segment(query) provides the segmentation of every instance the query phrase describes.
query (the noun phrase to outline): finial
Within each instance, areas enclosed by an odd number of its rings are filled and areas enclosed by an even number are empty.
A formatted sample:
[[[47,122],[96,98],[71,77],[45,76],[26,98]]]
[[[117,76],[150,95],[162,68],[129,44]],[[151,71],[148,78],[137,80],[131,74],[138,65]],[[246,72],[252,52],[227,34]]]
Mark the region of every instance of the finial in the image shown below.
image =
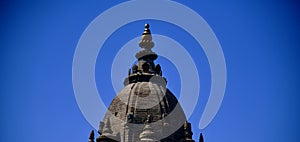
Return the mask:
[[[142,35],[142,39],[139,44],[139,46],[145,50],[152,50],[150,49],[154,47],[154,42],[153,44],[152,39],[150,28],[149,30],[150,25],[149,24],[145,24],[145,28],[143,33]]]
[[[152,37],[149,24],[145,24],[145,28],[140,41],[138,45],[142,48],[135,56],[139,61],[136,67],[134,68],[132,68],[132,73],[140,73],[138,72],[145,73],[151,73],[151,74],[155,73],[155,66],[153,62],[155,60],[158,58],[158,55],[154,52],[151,50],[154,46],[154,44],[152,40]]]
[[[147,22],[145,25],[145,28],[149,29],[150,26]]]
[[[190,123],[186,121],[185,120],[184,126],[185,134],[185,138],[186,142],[196,142],[192,139],[193,133],[191,129],[191,123]]]
[[[203,134],[201,132],[200,137],[200,138],[199,142],[204,142]]]
[[[149,28],[150,28],[150,26],[147,22],[147,24],[145,24],[145,29],[143,33],[143,35],[150,34],[151,34],[151,32]]]
[[[89,140],[89,142],[94,142],[94,133],[93,129],[90,133]]]

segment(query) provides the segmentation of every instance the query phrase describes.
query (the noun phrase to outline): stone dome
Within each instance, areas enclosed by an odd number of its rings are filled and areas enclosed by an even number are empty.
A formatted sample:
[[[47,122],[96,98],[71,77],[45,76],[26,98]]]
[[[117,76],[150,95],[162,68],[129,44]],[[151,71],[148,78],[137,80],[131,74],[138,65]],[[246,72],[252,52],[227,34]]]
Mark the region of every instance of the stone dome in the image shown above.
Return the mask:
[[[123,139],[126,139],[123,134],[126,133],[124,129],[126,125],[130,128],[135,135],[129,139],[136,141],[140,141],[141,137],[149,137],[151,139],[164,138],[174,133],[179,129],[177,133],[178,137],[172,136],[172,139],[177,139],[184,138],[184,131],[182,127],[186,120],[185,115],[176,98],[170,91],[160,84],[151,81],[149,82],[138,82],[129,84],[123,88],[113,100],[110,105],[107,112],[103,122],[104,126],[100,129],[102,134],[119,141]],[[146,123],[151,123],[152,130],[148,129],[148,133],[143,132]],[[108,132],[104,129],[109,121],[110,129]],[[151,133],[155,133],[154,136],[149,136]],[[165,135],[158,136],[158,134],[163,134]],[[166,130],[163,132],[160,130]],[[141,136],[143,135],[149,135],[147,136]],[[171,137],[167,138],[171,140]]]
[[[192,138],[191,125],[187,121],[184,113],[176,98],[170,90],[166,88],[167,81],[162,75],[160,64],[155,65],[154,60],[158,57],[157,54],[151,51],[154,45],[149,28],[149,25],[146,25],[140,44],[142,50],[135,55],[139,62],[128,71],[128,76],[124,82],[124,87],[115,97],[112,101],[102,122],[100,122],[99,131],[100,136],[97,138],[97,142],[104,141],[140,142],[151,142],[162,141],[160,142],[168,141],[168,142],[172,141],[185,142],[189,141],[193,142]]]

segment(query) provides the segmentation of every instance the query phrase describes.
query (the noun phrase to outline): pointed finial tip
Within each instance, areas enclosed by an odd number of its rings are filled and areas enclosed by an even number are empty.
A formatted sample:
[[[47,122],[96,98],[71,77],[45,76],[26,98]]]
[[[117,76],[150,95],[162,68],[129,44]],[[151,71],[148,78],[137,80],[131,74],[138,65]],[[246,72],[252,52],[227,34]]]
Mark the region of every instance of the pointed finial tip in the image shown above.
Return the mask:
[[[89,139],[93,142],[94,138],[94,133],[93,129],[90,133]]]
[[[150,25],[147,23],[146,25],[145,23],[145,28],[148,29],[149,29]]]
[[[150,28],[150,26],[147,22],[145,25],[145,29],[144,30],[143,35],[147,35],[151,34],[151,32],[149,28]]]
[[[202,133],[200,133],[200,138],[199,142],[204,142],[204,138]]]

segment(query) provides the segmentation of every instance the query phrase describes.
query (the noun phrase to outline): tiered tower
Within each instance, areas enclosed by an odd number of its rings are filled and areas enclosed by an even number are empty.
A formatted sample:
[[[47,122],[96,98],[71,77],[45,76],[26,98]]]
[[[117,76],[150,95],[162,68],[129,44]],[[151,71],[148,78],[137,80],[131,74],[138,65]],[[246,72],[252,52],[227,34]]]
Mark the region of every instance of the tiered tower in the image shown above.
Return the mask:
[[[124,89],[120,91],[112,101],[103,120],[100,124],[98,132],[100,136],[96,138],[96,142],[114,142],[118,141],[123,142],[195,142],[192,138],[193,133],[191,129],[191,124],[187,121],[184,113],[176,98],[169,89],[166,88],[167,81],[162,75],[161,65],[153,63],[159,56],[151,50],[154,46],[151,33],[149,28],[149,24],[146,24],[139,46],[143,49],[134,56],[139,60],[128,72],[128,76],[124,82]],[[91,131],[89,142],[94,142],[94,132]],[[203,137],[201,133],[200,142],[203,142]]]

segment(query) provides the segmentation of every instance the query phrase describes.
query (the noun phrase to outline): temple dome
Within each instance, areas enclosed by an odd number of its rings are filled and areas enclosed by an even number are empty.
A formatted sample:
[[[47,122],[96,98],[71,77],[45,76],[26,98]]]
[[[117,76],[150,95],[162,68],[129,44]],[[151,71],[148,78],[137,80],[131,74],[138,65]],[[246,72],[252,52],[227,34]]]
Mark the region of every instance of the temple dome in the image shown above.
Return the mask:
[[[124,127],[125,126],[131,127],[132,133],[136,134],[129,139],[133,140],[139,140],[139,135],[145,135],[150,137],[150,133],[155,136],[155,138],[159,137],[163,138],[174,133],[179,129],[180,131],[177,132],[178,137],[173,136],[172,139],[184,138],[184,131],[182,127],[186,120],[185,115],[176,98],[169,89],[166,88],[162,83],[158,83],[154,81],[147,82],[141,82],[131,83],[124,87],[112,101],[109,107],[106,115],[103,122],[105,126],[109,122],[110,128],[109,133],[101,132],[105,135],[109,136],[117,140],[123,139],[126,137],[122,134],[126,133]],[[145,124],[150,121],[152,125],[152,131],[147,128],[148,134],[142,131],[145,129]],[[164,129],[169,132],[158,132]],[[163,133],[166,135],[159,136],[157,135]],[[154,78],[159,78],[159,76],[154,76]],[[151,120],[147,119],[150,115]],[[149,125],[146,127],[151,127]],[[102,130],[104,128],[99,128]]]
[[[167,81],[162,75],[160,64],[155,64],[154,61],[158,57],[156,53],[152,52],[152,49],[154,45],[148,23],[146,24],[142,39],[139,45],[143,49],[136,54],[138,61],[128,72],[128,76],[124,82],[124,88],[116,95],[112,101],[102,122],[100,122],[100,127],[99,129],[100,137],[97,138],[97,142],[105,141],[140,142],[154,142],[161,141],[159,142],[180,141],[180,142],[193,141],[190,123],[187,123],[185,115],[177,99],[170,90],[166,88]]]

